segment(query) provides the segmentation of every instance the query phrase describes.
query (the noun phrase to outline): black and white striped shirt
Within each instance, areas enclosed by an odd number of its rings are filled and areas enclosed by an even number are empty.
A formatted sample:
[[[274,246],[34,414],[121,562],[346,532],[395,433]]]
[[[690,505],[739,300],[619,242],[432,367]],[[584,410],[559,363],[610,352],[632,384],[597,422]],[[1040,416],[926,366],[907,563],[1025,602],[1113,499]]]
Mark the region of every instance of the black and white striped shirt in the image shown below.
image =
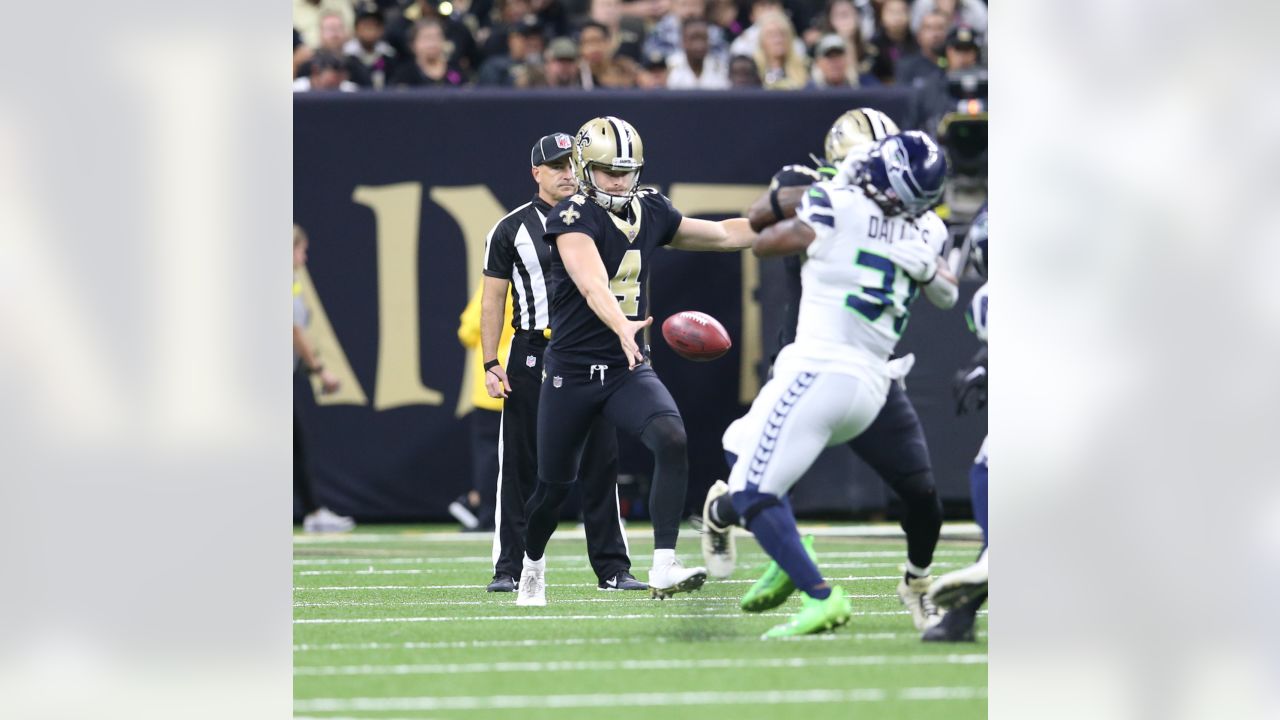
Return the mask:
[[[547,215],[553,208],[536,195],[531,201],[518,207],[501,219],[491,230],[486,239],[484,270],[486,276],[512,281],[513,294],[513,327],[518,330],[543,331],[549,326],[549,289],[546,283],[550,262],[551,248],[543,239]]]

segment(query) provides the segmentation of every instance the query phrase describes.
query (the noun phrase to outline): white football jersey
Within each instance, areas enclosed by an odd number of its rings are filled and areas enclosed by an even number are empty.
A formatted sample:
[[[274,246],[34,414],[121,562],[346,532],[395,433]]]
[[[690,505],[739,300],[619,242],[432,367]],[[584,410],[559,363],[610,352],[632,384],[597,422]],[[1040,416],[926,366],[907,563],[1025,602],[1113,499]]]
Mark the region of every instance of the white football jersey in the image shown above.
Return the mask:
[[[797,211],[797,218],[811,227],[816,237],[810,245],[802,272],[802,290],[796,341],[782,351],[778,360],[799,359],[822,362],[832,371],[871,367],[881,372],[907,325],[910,303],[919,292],[918,285],[889,259],[887,249],[895,242],[926,242],[939,251],[946,239],[946,228],[933,212],[914,220],[901,215],[889,217],[861,189],[823,181],[808,188]]]

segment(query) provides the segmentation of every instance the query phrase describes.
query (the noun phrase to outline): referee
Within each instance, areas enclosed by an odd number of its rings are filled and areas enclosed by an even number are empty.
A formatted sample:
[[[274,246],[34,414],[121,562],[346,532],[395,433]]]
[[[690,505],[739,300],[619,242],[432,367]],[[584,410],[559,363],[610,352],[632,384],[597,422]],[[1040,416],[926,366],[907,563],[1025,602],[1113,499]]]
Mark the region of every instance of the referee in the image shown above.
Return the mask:
[[[537,424],[543,355],[550,335],[548,301],[551,289],[546,286],[551,249],[543,239],[547,215],[558,202],[578,191],[570,160],[574,140],[569,134],[555,133],[541,138],[531,150],[532,176],[539,188],[531,201],[516,208],[495,225],[486,240],[483,295],[481,302],[481,347],[484,359],[486,389],[492,397],[505,397],[499,443],[498,506],[493,547],[494,577],[487,589],[491,592],[515,591],[524,557],[525,507],[537,484]],[[615,428],[602,418],[590,428],[580,467],[588,555],[602,590],[647,590],[647,586],[630,575],[630,559],[619,512],[617,489],[617,437]],[[514,336],[505,370],[497,355],[509,283],[512,290]]]

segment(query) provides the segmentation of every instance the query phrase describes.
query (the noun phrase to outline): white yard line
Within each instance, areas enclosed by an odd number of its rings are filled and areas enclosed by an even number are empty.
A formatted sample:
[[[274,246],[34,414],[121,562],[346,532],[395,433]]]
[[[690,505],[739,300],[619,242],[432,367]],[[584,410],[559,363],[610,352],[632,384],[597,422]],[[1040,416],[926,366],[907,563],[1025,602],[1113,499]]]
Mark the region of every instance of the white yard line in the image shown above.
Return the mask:
[[[590,615],[517,615],[451,617],[388,617],[366,618],[316,618],[294,619],[293,624],[372,624],[395,623],[422,623],[439,622],[462,623],[481,621],[532,621],[597,620],[614,621],[625,620],[712,619],[752,619],[760,617],[783,618],[785,614],[764,615],[745,613],[694,613],[692,614],[612,614]],[[907,609],[882,611],[852,611],[853,616],[893,616],[908,615]],[[985,610],[978,614],[986,614]]]
[[[417,575],[461,572],[458,568],[423,568],[401,569],[378,569],[371,566],[361,569],[327,570],[302,570],[293,572],[295,576],[354,575]],[[901,568],[903,564],[894,562],[862,562],[830,563],[819,561],[819,567],[833,569],[876,569]],[[961,563],[935,562],[932,567],[937,568],[959,567]],[[570,566],[559,568],[552,567],[553,572],[557,570],[568,572],[578,569],[586,569],[582,566]]]
[[[434,543],[478,543],[491,544],[492,533],[433,532],[375,533],[359,532],[344,534],[295,534],[293,540],[296,545],[329,544],[353,544],[395,542]],[[811,534],[817,537],[864,538],[905,538],[904,533],[898,525],[887,524],[843,526],[800,525],[800,534]],[[977,525],[971,522],[944,523],[941,533],[944,539],[971,540],[981,540],[981,532]],[[566,528],[557,531],[553,540],[585,540],[585,531],[580,528]],[[652,539],[652,530],[648,528],[627,529],[626,537],[642,540]],[[750,538],[750,533],[736,528],[735,534],[744,538]],[[683,530],[688,538],[697,534],[690,530]]]
[[[686,639],[661,636],[638,637],[633,636],[624,638],[605,637],[542,639],[446,641],[387,643],[383,642],[347,643],[299,644],[293,646],[294,653],[346,651],[422,650],[456,650],[503,648],[533,648],[558,646],[620,645],[625,644],[688,644]],[[918,632],[903,633],[891,632],[869,633],[850,633],[840,632],[790,638],[785,642],[876,641],[920,637]],[[719,637],[714,642],[759,642],[757,637]],[[977,637],[986,637],[986,631],[980,631]]]
[[[950,687],[918,687],[895,689],[869,688],[723,692],[617,693],[563,695],[519,695],[400,697],[315,698],[294,701],[295,712],[416,711],[618,707],[647,706],[732,705],[773,705],[817,703],[885,702],[893,700],[916,701],[963,700],[986,698],[986,687],[954,686]]]
[[[293,560],[294,566],[329,566],[382,564],[403,565],[428,564],[475,564],[492,565],[491,556],[461,556],[433,557],[424,554],[414,555],[400,555],[327,558],[321,557],[300,557]],[[888,558],[905,559],[905,550],[886,551],[833,551],[820,553],[820,560],[833,559]],[[976,559],[976,550],[937,550],[934,556]],[[739,553],[738,562],[745,565],[763,563],[767,558],[763,553]],[[553,566],[557,564],[571,565],[585,563],[586,555],[571,558],[551,556],[547,559]]]
[[[942,664],[951,665],[988,664],[987,654],[950,654],[897,656],[879,655],[831,656],[824,657],[657,659],[600,661],[538,661],[372,665],[314,666],[295,667],[294,676],[360,676],[439,675],[515,672],[555,673],[570,672],[766,669],[804,669],[832,667]]]
[[[398,607],[479,605],[501,606],[509,604],[511,600],[503,598],[496,598],[492,600],[463,601],[457,600],[417,601],[392,601],[372,602],[350,601],[300,602],[293,603],[294,608],[319,607]],[[555,604],[580,603],[648,603],[653,600],[644,592],[608,592],[608,597],[565,599],[555,600]],[[736,604],[740,602],[739,597],[689,596],[680,600],[684,602],[717,603]],[[897,594],[845,594],[850,599],[898,599]]]

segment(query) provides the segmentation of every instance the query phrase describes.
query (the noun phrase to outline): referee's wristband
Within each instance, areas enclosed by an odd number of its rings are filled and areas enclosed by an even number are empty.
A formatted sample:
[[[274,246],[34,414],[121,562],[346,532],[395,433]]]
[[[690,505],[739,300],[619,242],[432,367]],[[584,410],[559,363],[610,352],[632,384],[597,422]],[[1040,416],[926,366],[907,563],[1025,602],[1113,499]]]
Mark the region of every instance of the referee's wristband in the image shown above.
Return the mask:
[[[483,366],[486,372],[500,365],[499,360],[495,359],[485,362]]]

